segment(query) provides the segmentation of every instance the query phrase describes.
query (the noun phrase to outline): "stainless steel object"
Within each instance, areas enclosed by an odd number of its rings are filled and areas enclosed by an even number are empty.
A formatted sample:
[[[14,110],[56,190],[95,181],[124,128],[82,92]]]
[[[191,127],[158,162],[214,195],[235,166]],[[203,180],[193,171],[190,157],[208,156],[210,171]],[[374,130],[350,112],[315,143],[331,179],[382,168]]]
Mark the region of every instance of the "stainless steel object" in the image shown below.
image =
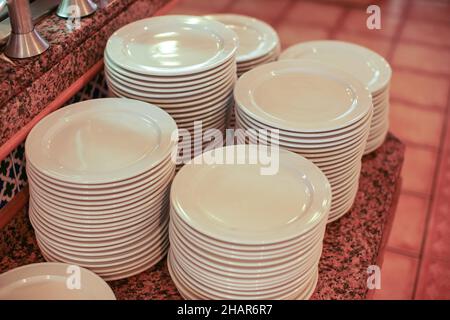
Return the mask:
[[[90,0],[61,0],[60,4],[58,7],[56,14],[61,17],[66,18],[79,18],[87,16],[95,12],[97,8],[96,4]]]
[[[15,58],[26,58],[38,55],[45,51],[49,46],[47,42],[38,34],[34,27],[30,6],[28,0],[0,0],[0,12],[6,3],[8,8],[11,26],[11,32],[4,52],[8,57]]]
[[[36,0],[32,2],[31,1],[30,6],[34,24],[38,23],[42,19],[54,11],[54,9],[58,7],[60,0]],[[8,13],[5,6],[5,10],[0,10],[0,43],[2,44],[6,43],[11,32],[11,26],[9,18]]]

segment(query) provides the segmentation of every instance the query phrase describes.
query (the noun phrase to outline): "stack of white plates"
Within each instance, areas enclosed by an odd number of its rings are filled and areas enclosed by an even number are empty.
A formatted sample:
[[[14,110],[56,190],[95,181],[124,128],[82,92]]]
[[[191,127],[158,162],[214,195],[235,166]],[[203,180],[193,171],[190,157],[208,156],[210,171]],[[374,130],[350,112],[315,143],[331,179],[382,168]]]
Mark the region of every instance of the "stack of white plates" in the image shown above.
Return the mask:
[[[152,266],[164,257],[168,246],[168,193],[175,169],[170,153],[177,143],[171,137],[177,126],[168,114],[159,108],[146,103],[127,99],[108,98],[80,102],[61,109],[46,117],[33,128],[26,141],[27,170],[30,189],[30,205],[29,214],[41,252],[48,261],[66,262],[88,268],[108,280],[123,278],[136,274]]]
[[[370,153],[382,145],[389,129],[389,91],[392,72],[390,65],[383,57],[373,51],[361,46],[349,43],[337,41],[311,41],[292,46],[283,52],[280,59],[314,59],[339,68],[351,74],[360,81],[368,88],[372,95],[373,107],[374,108],[370,131],[364,154]]]
[[[206,152],[204,158],[212,158],[217,155],[223,161],[207,164],[195,164],[197,158],[182,168],[174,179],[171,191],[170,246],[168,260],[169,271],[181,295],[190,299],[308,299],[314,291],[318,274],[318,264],[321,254],[323,237],[330,207],[331,195],[329,183],[321,171],[311,162],[296,154],[283,150],[273,160],[274,171],[266,175],[262,174],[268,164],[249,160],[258,158],[258,145],[235,145]]]
[[[238,77],[257,66],[271,62],[276,61],[280,53],[280,42],[277,32],[268,24],[255,18],[242,15],[230,14],[218,14],[206,16],[207,19],[215,20],[224,24],[238,35],[239,42],[239,46],[236,54],[237,72]],[[231,129],[235,124],[235,116],[233,107],[227,126]]]
[[[115,300],[115,296],[113,292],[106,282],[95,274],[86,269],[75,266],[62,263],[37,263],[23,266],[10,270],[0,275],[0,300]],[[68,286],[68,283],[73,286]]]
[[[239,76],[259,65],[277,60],[280,53],[280,42],[277,32],[271,26],[264,22],[255,18],[243,15],[231,14],[216,14],[205,16],[207,19],[219,21],[235,32],[239,40],[239,46],[236,54],[237,72]]]
[[[200,17],[186,16],[173,16],[169,15],[144,19],[125,26],[113,34],[108,41],[105,51],[105,72],[110,92],[114,96],[130,98],[152,103],[167,111],[175,120],[179,129],[186,129],[193,133],[195,120],[202,123],[202,132],[212,128],[224,130],[227,118],[232,102],[232,92],[236,78],[236,68],[235,55],[238,44],[236,34],[221,23]],[[189,142],[193,145],[193,141],[184,141]]]
[[[331,185],[333,195],[329,221],[336,220],[348,211],[352,205],[358,188],[361,159],[365,147],[372,114],[372,103],[369,91],[356,79],[342,71],[315,61],[301,60],[284,60],[258,67],[242,76],[236,84],[235,91],[237,129],[255,129],[236,133],[240,143],[257,141],[268,144],[269,140],[258,130],[268,130],[279,131],[279,141],[274,142],[282,147],[297,153],[313,161],[326,175]]]

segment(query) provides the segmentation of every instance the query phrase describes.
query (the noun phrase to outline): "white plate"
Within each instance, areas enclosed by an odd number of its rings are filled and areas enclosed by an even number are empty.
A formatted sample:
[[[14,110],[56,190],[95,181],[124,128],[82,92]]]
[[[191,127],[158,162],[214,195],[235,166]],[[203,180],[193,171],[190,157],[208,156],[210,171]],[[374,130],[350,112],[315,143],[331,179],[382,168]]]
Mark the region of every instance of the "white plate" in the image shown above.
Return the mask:
[[[353,147],[357,148],[361,146],[361,143],[356,144],[356,142],[360,142],[362,137],[366,136],[369,131],[368,125],[366,128],[363,127],[357,132],[352,136],[347,137],[342,139],[338,139],[334,141],[326,142],[319,142],[304,140],[309,142],[298,142],[294,139],[290,139],[286,137],[280,135],[277,140],[273,140],[275,144],[281,145],[284,147],[299,150],[304,149],[308,149],[311,151],[315,149],[322,149],[329,148],[330,150],[343,144],[351,142],[355,143]],[[236,133],[242,137],[246,136],[252,139],[251,141],[258,141],[263,142],[266,144],[271,141],[270,137],[266,137],[256,131],[246,130],[243,134],[242,132]],[[237,127],[241,128],[246,125],[240,119],[236,118]]]
[[[212,91],[222,87],[224,83],[229,83],[230,80],[236,79],[235,70],[231,70],[221,78],[215,80],[210,84],[206,87],[196,89],[190,88],[185,88],[187,89],[182,91],[170,90],[168,89],[164,91],[155,91],[149,88],[143,87],[133,87],[128,84],[124,84],[117,81],[109,76],[106,72],[105,77],[108,83],[108,86],[112,86],[117,91],[150,99],[173,99],[180,98],[178,99],[186,98],[194,96],[199,95],[208,91]]]
[[[84,184],[95,184],[119,181],[131,178],[149,170],[153,166],[165,159],[175,145],[172,135],[177,128],[174,120],[165,112],[159,108],[143,102],[138,101],[112,98],[88,100],[74,104],[54,112],[39,122],[31,131],[27,138],[25,146],[27,161],[31,162],[35,168],[47,176],[63,181]]]
[[[158,226],[145,238],[142,238],[134,247],[130,245],[129,250],[123,250],[119,251],[115,250],[108,250],[92,252],[83,252],[70,249],[61,249],[60,247],[52,245],[51,242],[46,242],[43,238],[39,239],[41,245],[44,244],[48,251],[63,258],[65,258],[77,260],[86,264],[88,263],[93,265],[96,264],[109,263],[114,261],[123,260],[136,255],[153,248],[158,248],[160,243],[166,241],[167,237],[167,224]]]
[[[324,234],[323,224],[317,230],[307,237],[296,239],[296,242],[290,242],[287,247],[271,250],[266,247],[256,253],[254,252],[240,251],[238,246],[234,247],[223,248],[224,244],[217,241],[213,242],[214,240],[206,241],[204,236],[192,233],[178,222],[171,222],[169,234],[174,241],[180,242],[191,248],[191,245],[196,247],[198,252],[199,248],[206,254],[224,259],[225,258],[233,262],[258,262],[265,263],[288,256],[292,256],[301,252],[301,251],[305,252],[310,249],[316,244],[321,242]]]
[[[31,197],[40,199],[48,202],[56,207],[63,208],[70,208],[76,210],[93,211],[97,210],[98,211],[107,210],[113,208],[121,207],[145,199],[148,201],[154,200],[154,196],[160,189],[167,188],[174,174],[174,168],[172,168],[169,174],[160,180],[154,183],[151,183],[149,187],[145,188],[137,193],[131,193],[130,195],[122,197],[116,199],[114,198],[96,201],[94,200],[87,200],[68,198],[63,198],[63,197],[51,194],[42,189],[40,189],[34,184],[30,184],[30,191]]]
[[[144,82],[156,87],[167,88],[190,86],[191,85],[198,84],[215,79],[219,75],[233,68],[236,68],[236,63],[234,58],[231,58],[215,68],[204,72],[182,76],[174,76],[170,77],[158,76],[152,76],[131,72],[122,68],[109,59],[105,51],[104,59],[105,61],[105,68],[114,75],[118,75],[130,82],[134,82],[137,84]]]
[[[236,34],[221,23],[194,16],[181,16],[167,15],[140,20],[129,24],[121,28],[110,37],[105,49],[110,59],[123,68],[134,72],[164,76],[183,75],[197,73],[214,68],[232,57],[236,52],[238,43]]]
[[[220,251],[227,252],[235,252],[240,255],[245,256],[259,256],[263,253],[269,255],[267,256],[276,255],[291,250],[292,247],[303,241],[308,241],[318,233],[324,233],[324,226],[327,221],[324,220],[316,226],[316,227],[296,238],[275,244],[263,245],[252,245],[231,243],[223,241],[219,239],[215,239],[194,229],[188,225],[175,214],[171,210],[171,221],[172,225],[185,234],[194,237],[200,241],[216,248]]]
[[[305,281],[310,278],[310,272],[306,272],[302,274],[298,274],[298,277],[288,285],[281,286],[277,285],[270,292],[262,291],[260,296],[257,292],[248,292],[232,290],[230,293],[229,290],[224,290],[219,287],[208,285],[207,282],[192,278],[192,276],[185,272],[177,263],[175,252],[172,250],[171,254],[170,265],[172,267],[172,271],[176,272],[178,276],[177,279],[185,283],[185,285],[199,293],[205,297],[216,299],[282,299],[288,292],[295,291],[301,288]],[[316,271],[316,268],[311,268],[310,270]]]
[[[358,80],[338,69],[333,68],[315,61],[295,60],[285,60],[271,63],[260,66],[248,72],[238,79],[235,86],[234,94],[237,107],[251,117],[270,126],[287,130],[303,132],[318,132],[336,130],[350,125],[365,117],[372,108],[370,93]]]
[[[75,250],[84,251],[94,251],[111,250],[122,247],[124,244],[139,240],[147,236],[155,229],[155,224],[151,224],[138,231],[131,234],[126,234],[107,241],[97,241],[91,240],[81,242],[79,237],[71,237],[67,238],[61,237],[55,238],[50,229],[47,229],[39,224],[39,222],[32,219],[30,219],[37,237],[42,238],[56,246],[57,246],[63,249],[69,247]]]
[[[260,20],[248,16],[232,14],[217,14],[205,16],[205,18],[218,21],[226,25],[230,29],[234,31],[237,35],[239,44],[236,55],[236,59],[237,63],[250,60],[257,59],[266,55],[273,50],[279,45],[279,39],[275,30],[268,24]]]
[[[181,86],[181,85],[170,87],[160,87],[156,84],[152,82],[137,81],[128,79],[115,73],[111,70],[105,69],[105,74],[109,79],[115,83],[132,88],[134,90],[143,90],[152,92],[157,93],[177,93],[189,91],[202,89],[210,86],[220,81],[223,81],[231,72],[235,72],[235,67],[230,69],[226,69],[225,71],[214,74],[214,78],[210,80],[205,80],[198,84],[188,82]]]
[[[26,170],[32,174],[35,178],[35,181],[49,189],[61,192],[68,196],[72,195],[76,196],[107,197],[112,195],[124,193],[124,194],[149,183],[149,182],[154,181],[161,177],[161,172],[165,172],[169,166],[171,167],[174,165],[170,163],[171,159],[169,158],[148,172],[136,177],[136,179],[131,179],[129,183],[126,183],[126,179],[122,185],[115,184],[110,187],[107,186],[103,188],[80,188],[79,185],[73,184],[66,184],[61,181],[55,180],[49,177],[46,177],[39,172],[29,163],[26,164]]]
[[[324,136],[310,137],[306,135],[297,134],[280,130],[279,131],[278,139],[282,142],[284,142],[301,145],[312,145],[310,144],[326,146],[329,143],[335,144],[336,141],[343,142],[351,138],[357,137],[362,133],[367,131],[370,126],[370,116],[362,119],[351,130],[338,132]],[[256,130],[257,136],[260,130],[266,130],[269,132],[276,129],[258,123],[249,118],[245,114],[235,113],[236,122],[237,121],[246,128]],[[261,136],[265,141],[270,137]]]
[[[86,269],[79,267],[81,285],[80,289],[68,289],[67,284],[71,270],[69,264],[57,263],[37,263],[27,265],[13,269],[0,275],[0,300],[7,300],[15,299],[26,300],[76,300],[80,299],[85,300],[115,300],[115,295],[107,283],[94,273]]]
[[[62,238],[79,243],[95,243],[98,245],[105,244],[116,240],[134,232],[138,232],[150,226],[155,226],[160,223],[159,219],[147,219],[142,222],[138,222],[131,226],[107,232],[88,233],[82,228],[77,231],[67,229],[58,224],[53,224],[39,215],[31,208],[29,211],[30,219],[37,228],[42,234],[51,235],[55,238]],[[161,213],[161,219],[167,219]]]
[[[280,150],[280,157],[278,174],[265,176],[260,174],[262,164],[227,165],[187,164],[179,171],[172,184],[171,195],[171,202],[175,210],[186,223],[212,237],[235,243],[254,243],[258,244],[278,242],[293,238],[314,227],[327,212],[331,197],[329,185],[326,178],[316,166],[302,157],[284,150]],[[248,163],[248,151],[256,152],[256,146],[250,146],[240,145],[221,148],[207,152],[207,156],[228,152],[232,149],[239,159]],[[211,188],[211,181],[214,181],[215,188]]]
[[[27,170],[27,173],[30,181],[34,188],[43,194],[48,195],[57,199],[61,199],[63,202],[76,203],[81,202],[90,203],[95,205],[108,204],[118,202],[122,202],[124,199],[138,196],[151,190],[157,189],[161,184],[165,180],[173,175],[174,166],[171,162],[166,168],[161,168],[161,171],[156,174],[152,177],[146,178],[134,184],[131,184],[127,190],[119,191],[115,193],[113,192],[107,194],[85,193],[78,193],[77,190],[60,188],[55,188],[53,183],[42,178],[37,175],[31,170]],[[30,169],[31,167],[26,168]]]
[[[363,124],[368,125],[371,116],[374,117],[370,111],[366,116],[362,118],[358,121],[350,125],[336,130],[320,132],[313,132],[304,133],[296,131],[284,130],[279,130],[281,134],[294,137],[312,139],[312,140],[320,138],[325,139],[329,137],[337,136],[343,134],[347,134],[352,132]],[[272,127],[260,122],[248,115],[242,110],[236,107],[236,113],[239,117],[244,119],[258,127],[265,129],[276,129]]]
[[[375,93],[385,88],[390,82],[392,71],[387,61],[381,56],[373,51],[358,45],[339,41],[326,40],[322,41],[316,41],[304,42],[293,46],[287,49],[281,54],[280,59],[315,59],[347,71],[352,74],[366,86],[369,88],[370,92]]]
[[[190,103],[195,104],[204,99],[211,97],[215,98],[217,94],[223,95],[223,92],[227,94],[231,93],[235,82],[235,77],[232,77],[225,82],[221,83],[210,91],[207,91],[202,93],[190,95],[183,97],[178,97],[171,98],[170,95],[165,98],[156,98],[139,95],[130,92],[126,92],[116,87],[112,83],[108,83],[108,88],[115,94],[120,96],[138,100],[143,101],[157,105],[164,109],[166,105],[172,106],[182,104],[182,106],[186,106]]]

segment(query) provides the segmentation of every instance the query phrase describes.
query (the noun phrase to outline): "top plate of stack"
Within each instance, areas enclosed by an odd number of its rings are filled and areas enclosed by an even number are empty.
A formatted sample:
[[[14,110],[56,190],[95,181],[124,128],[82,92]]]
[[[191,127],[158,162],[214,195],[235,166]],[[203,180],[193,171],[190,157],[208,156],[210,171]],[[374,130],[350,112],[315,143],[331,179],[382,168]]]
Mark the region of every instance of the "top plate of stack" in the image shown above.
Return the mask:
[[[110,38],[106,47],[106,53],[113,62],[125,70],[147,75],[160,76],[173,76],[190,75],[207,71],[213,69],[233,57],[236,48],[234,33],[228,32],[219,23],[204,23],[205,20],[199,17],[183,16],[165,16],[140,20],[125,26],[114,33]]]
[[[327,41],[313,41],[301,43],[293,46],[287,49],[281,54],[280,59],[313,59],[321,62],[341,69],[351,74],[365,85],[371,93],[374,109],[371,127],[365,151],[365,153],[369,153],[379,147],[383,142],[389,128],[389,90],[392,71],[390,65],[383,57],[369,49],[361,46],[346,42],[326,40]]]

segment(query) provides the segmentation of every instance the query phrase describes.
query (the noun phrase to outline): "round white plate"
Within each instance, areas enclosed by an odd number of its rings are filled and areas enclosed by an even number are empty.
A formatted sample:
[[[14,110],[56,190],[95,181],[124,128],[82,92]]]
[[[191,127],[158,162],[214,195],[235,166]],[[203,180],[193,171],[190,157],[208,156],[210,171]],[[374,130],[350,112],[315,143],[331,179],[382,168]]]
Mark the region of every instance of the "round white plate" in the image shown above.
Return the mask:
[[[346,71],[352,74],[366,86],[369,88],[370,92],[375,93],[385,88],[391,80],[392,71],[388,62],[381,56],[373,51],[358,45],[346,42],[327,40],[317,41],[304,42],[293,46],[287,49],[280,55],[280,59],[315,59]]]
[[[216,14],[205,16],[205,18],[223,23],[230,29],[234,31],[237,35],[239,44],[236,55],[236,59],[237,63],[250,60],[257,59],[266,55],[273,50],[279,45],[279,39],[275,30],[268,24],[260,20],[248,16],[232,14]]]
[[[173,76],[169,77],[159,76],[151,76],[143,74],[131,72],[122,68],[109,59],[105,51],[104,60],[106,69],[114,75],[118,75],[130,82],[136,82],[137,85],[143,82],[150,84],[155,87],[168,88],[189,86],[191,85],[198,84],[215,79],[219,75],[223,74],[225,72],[236,68],[236,63],[234,58],[231,58],[215,68],[204,72],[182,76]]]
[[[194,16],[183,16],[167,15],[144,19],[129,24],[119,29],[109,38],[105,50],[111,60],[124,69],[144,74],[165,76],[182,75],[197,73],[214,68],[230,58],[236,53],[238,42],[236,34],[221,23]]]
[[[58,180],[83,184],[97,184],[125,180],[143,173],[167,157],[176,143],[172,137],[177,128],[174,120],[163,110],[147,103],[126,99],[106,98],[100,99],[88,100],[71,105],[54,112],[39,122],[31,131],[26,141],[25,147],[27,160],[42,173]]]
[[[68,280],[74,267],[67,264],[59,263],[38,263],[27,265],[13,269],[0,275],[0,300],[66,300],[115,300],[115,295],[107,283],[94,273],[86,269],[79,267],[80,275],[81,285],[79,289],[71,289],[67,287]]]
[[[246,73],[236,81],[234,95],[237,106],[250,117],[254,118],[258,121],[273,127],[288,130],[306,132],[331,131],[351,125],[367,115],[372,108],[372,103],[369,91],[356,79],[342,71],[314,61],[296,60],[285,60],[271,63],[258,67]]]
[[[279,168],[275,175],[261,175],[262,163],[249,164],[248,152],[256,152],[257,146],[238,145],[220,148],[205,153],[206,157],[233,152],[244,165],[221,165],[195,164],[195,158],[192,164],[185,165],[177,174],[172,184],[171,195],[171,202],[175,210],[186,223],[212,237],[235,243],[254,243],[258,244],[278,242],[293,238],[307,231],[316,225],[327,212],[331,196],[327,179],[314,164],[300,156],[284,150],[279,151]]]

